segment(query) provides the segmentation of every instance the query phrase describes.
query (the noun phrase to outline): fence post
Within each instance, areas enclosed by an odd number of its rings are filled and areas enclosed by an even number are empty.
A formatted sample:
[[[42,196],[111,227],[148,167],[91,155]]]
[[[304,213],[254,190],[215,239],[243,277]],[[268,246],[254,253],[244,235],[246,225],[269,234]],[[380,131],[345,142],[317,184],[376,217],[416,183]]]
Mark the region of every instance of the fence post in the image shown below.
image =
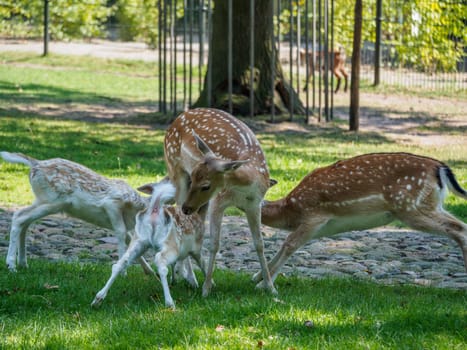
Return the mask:
[[[44,20],[44,39],[43,56],[47,56],[48,55],[49,33],[49,0],[44,0],[44,14],[43,12]]]
[[[375,47],[374,78],[374,86],[378,86],[380,83],[380,74],[381,52],[381,34],[382,28],[381,30],[382,14],[382,0],[376,0],[376,36]]]

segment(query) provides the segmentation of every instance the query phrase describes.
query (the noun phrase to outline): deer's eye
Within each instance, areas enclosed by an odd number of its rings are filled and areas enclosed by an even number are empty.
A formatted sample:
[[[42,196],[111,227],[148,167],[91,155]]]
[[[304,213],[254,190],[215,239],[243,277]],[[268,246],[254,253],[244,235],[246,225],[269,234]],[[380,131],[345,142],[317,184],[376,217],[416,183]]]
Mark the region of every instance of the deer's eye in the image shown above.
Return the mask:
[[[207,185],[203,185],[201,188],[201,191],[208,191],[210,188],[210,184],[205,184]]]

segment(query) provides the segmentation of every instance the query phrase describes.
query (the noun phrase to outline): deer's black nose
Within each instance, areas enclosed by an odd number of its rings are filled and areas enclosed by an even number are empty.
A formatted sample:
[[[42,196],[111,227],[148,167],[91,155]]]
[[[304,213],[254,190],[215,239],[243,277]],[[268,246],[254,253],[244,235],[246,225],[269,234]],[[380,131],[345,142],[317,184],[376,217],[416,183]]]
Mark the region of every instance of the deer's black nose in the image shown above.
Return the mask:
[[[193,209],[187,206],[183,205],[182,208],[182,212],[186,215],[191,215],[193,213]]]

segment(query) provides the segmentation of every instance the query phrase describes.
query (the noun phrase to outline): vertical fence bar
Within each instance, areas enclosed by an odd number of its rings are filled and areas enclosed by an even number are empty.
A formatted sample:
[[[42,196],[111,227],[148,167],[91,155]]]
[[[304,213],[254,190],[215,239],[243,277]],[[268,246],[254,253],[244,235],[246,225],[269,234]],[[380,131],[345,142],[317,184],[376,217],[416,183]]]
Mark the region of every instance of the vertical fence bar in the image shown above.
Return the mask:
[[[306,94],[305,97],[306,108],[305,123],[308,124],[310,120],[309,121],[310,116],[309,109],[309,72],[309,59],[310,61],[309,52],[309,25],[308,12],[309,4],[308,0],[305,0],[305,74],[306,78],[305,83],[305,90]]]
[[[49,0],[44,0],[44,7],[43,12],[44,10],[43,17],[44,22],[43,25],[43,32],[44,30],[43,37],[44,42],[43,51],[43,56],[47,56],[49,52]]]
[[[232,97],[233,89],[233,56],[233,46],[232,48],[233,40],[233,7],[232,0],[228,0],[228,97],[228,103],[229,113],[233,113]]]
[[[254,29],[255,23],[255,0],[250,0],[250,117],[253,118],[254,114],[254,103],[255,91],[254,86],[255,52],[255,46],[254,48],[255,42],[254,37],[255,33]]]
[[[164,0],[163,13],[163,107],[163,112],[166,113],[167,111],[167,29],[167,0]]]
[[[204,22],[204,1],[200,0],[198,4],[198,32],[199,50],[198,73],[198,94],[200,94],[202,89],[202,68],[204,64],[204,32],[203,28]]]
[[[318,30],[318,46],[317,50],[318,54],[317,58],[318,64],[318,70],[317,68],[318,76],[318,120],[321,121],[322,113],[322,93],[321,89],[322,85],[322,50],[323,52],[322,43],[321,27],[322,23],[322,1],[318,0],[318,26],[317,24]]]
[[[271,61],[271,68],[270,66],[271,72],[271,117],[270,121],[275,123],[275,104],[274,100],[275,96],[275,87],[276,71],[275,67],[276,57],[275,37],[274,33],[275,29],[274,22],[274,1],[272,0],[270,2],[271,10],[270,8],[271,18],[271,50],[272,54]]]
[[[300,61],[300,50],[302,46],[302,39],[301,32],[302,28],[301,23],[301,16],[300,7],[297,0],[296,2],[297,10],[297,93],[300,97],[300,65],[302,64]]]
[[[316,58],[316,44],[317,46],[316,39],[316,34],[317,30],[316,27],[317,23],[316,18],[316,0],[311,0],[313,1],[312,5],[313,7],[312,40],[312,55],[311,60],[312,64],[311,68],[312,72],[311,71],[312,79],[312,104],[313,112],[315,111],[316,107],[316,82],[315,78]],[[318,117],[319,119],[319,114]]]
[[[173,52],[173,23],[172,19],[173,15],[173,1],[169,1],[168,8],[168,16],[169,36],[168,40],[169,44],[169,50],[168,54],[169,58],[168,70],[169,82],[169,111],[174,111],[173,107],[174,95],[174,86],[173,65],[174,61]]]
[[[212,46],[212,5],[211,0],[208,0],[208,30],[207,28],[208,34],[208,45],[209,49],[208,54],[207,80],[207,101],[208,107],[211,107],[212,101]]]
[[[290,89],[293,89],[293,26],[294,28],[293,23],[294,23],[293,18],[293,0],[289,0],[289,8],[290,12],[289,19],[289,61]],[[293,111],[294,109],[293,100],[291,97],[290,101],[289,110],[289,120],[293,122]]]
[[[193,30],[194,22],[193,24],[194,10],[194,0],[190,0],[189,3],[190,23],[189,44],[189,67],[190,65],[189,74],[189,87],[188,100],[189,106],[190,108],[192,104],[192,100],[193,68]]]
[[[334,73],[333,75],[334,67],[334,53],[335,49],[334,32],[334,2],[335,1],[331,0],[331,11],[330,15],[331,27],[331,52],[333,52],[333,55],[331,61],[331,79],[330,100],[331,98],[330,105],[330,119],[333,120],[334,114],[334,92],[333,94],[334,88]]]
[[[297,15],[296,29],[297,35],[297,46],[296,53],[297,59],[296,64],[297,62],[296,71],[296,81],[297,79],[296,86],[296,90],[298,95],[300,95],[300,67],[301,63],[300,60],[301,38],[301,16],[300,7],[298,1],[298,0],[296,1]]]
[[[382,27],[381,28],[382,21],[382,0],[376,0],[376,35],[375,39],[376,39],[375,43],[374,72],[374,86],[378,86],[380,83],[380,75],[381,53],[381,49]]]
[[[173,47],[172,46],[173,54],[173,63],[172,61],[173,67],[172,66],[173,72],[173,77],[174,93],[173,98],[174,96],[173,103],[173,116],[174,118],[177,114],[177,81],[178,83],[177,74],[177,35],[175,25],[176,25],[177,13],[177,2],[173,0],[171,26],[172,27]]]
[[[328,22],[329,18],[328,14],[329,6],[328,8],[329,0],[324,0],[324,48],[323,52],[324,62],[324,110],[326,123],[330,120],[329,115],[329,78],[330,58],[329,51],[330,53],[329,44],[329,29]]]
[[[159,112],[163,112],[162,90],[162,29],[163,31],[162,24],[162,0],[159,0],[158,5],[158,60],[158,86],[159,108]]]
[[[276,16],[277,24],[277,58],[276,60],[280,62],[281,58],[281,23],[280,19],[281,11],[281,0],[278,0],[276,4],[277,8]],[[274,88],[273,93],[275,93],[275,80],[274,78],[273,85],[274,85],[273,90]],[[276,73],[275,66],[274,68],[274,72]],[[274,115],[274,122],[275,120],[275,113]]]
[[[187,35],[187,11],[188,13],[187,4],[187,0],[184,0],[184,6],[183,27],[183,105],[182,109],[185,110],[187,109],[187,67],[186,56],[187,50],[186,45]]]

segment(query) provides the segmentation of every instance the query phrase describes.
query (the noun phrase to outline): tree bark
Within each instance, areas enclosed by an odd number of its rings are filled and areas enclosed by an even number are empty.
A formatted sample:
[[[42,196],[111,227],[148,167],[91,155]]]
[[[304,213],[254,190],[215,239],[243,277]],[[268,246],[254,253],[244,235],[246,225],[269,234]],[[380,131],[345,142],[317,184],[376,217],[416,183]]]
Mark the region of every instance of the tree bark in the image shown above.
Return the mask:
[[[351,82],[350,104],[349,123],[349,129],[352,131],[358,131],[359,127],[359,88],[360,66],[360,60],[362,28],[362,0],[356,0],[354,12],[354,31],[353,46],[352,59]]]
[[[273,15],[270,0],[256,0],[254,11],[254,76],[253,83],[254,95],[253,114],[266,114],[271,113],[274,107],[277,114],[288,111],[292,105],[295,114],[305,114],[305,109],[297,93],[284,77],[277,50],[272,39],[271,15]],[[232,106],[234,114],[250,115],[250,76],[251,72],[250,63],[250,37],[251,33],[250,12],[250,0],[233,0],[232,67]],[[211,87],[211,106],[229,111],[228,48],[228,0],[216,0],[212,18],[212,40],[210,44],[209,59],[212,80]],[[204,81],[203,89],[199,98],[195,103],[193,107],[208,107],[208,79],[209,73],[207,72]],[[273,75],[272,64],[274,62],[274,95],[272,91]]]

